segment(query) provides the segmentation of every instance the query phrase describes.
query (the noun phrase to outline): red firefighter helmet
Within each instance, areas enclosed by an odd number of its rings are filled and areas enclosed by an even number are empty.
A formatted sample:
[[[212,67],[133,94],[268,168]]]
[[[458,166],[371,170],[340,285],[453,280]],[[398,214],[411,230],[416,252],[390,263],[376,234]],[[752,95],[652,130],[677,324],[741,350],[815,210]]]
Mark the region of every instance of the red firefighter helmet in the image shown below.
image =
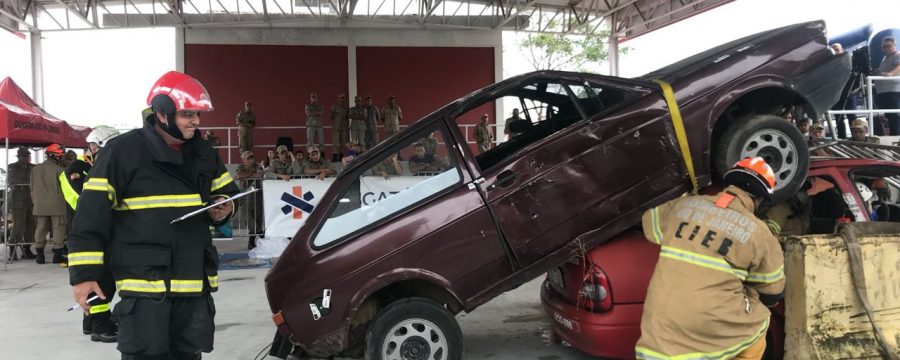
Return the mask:
[[[748,191],[755,196],[763,198],[770,198],[774,192],[776,185],[776,181],[774,173],[770,166],[761,157],[748,157],[737,162],[731,170],[727,171],[724,175],[724,180],[726,184],[735,185]]]
[[[152,106],[154,102],[158,104],[163,98],[157,98],[158,95],[165,95],[174,107],[174,111],[191,111],[204,112],[213,110],[213,106],[211,102],[209,94],[203,85],[196,79],[188,75],[175,71],[169,71],[158,79],[151,89],[147,99],[147,105]]]
[[[65,150],[64,149],[61,145],[55,143],[50,145],[45,149],[45,153],[49,155],[55,155],[60,157],[64,155]]]

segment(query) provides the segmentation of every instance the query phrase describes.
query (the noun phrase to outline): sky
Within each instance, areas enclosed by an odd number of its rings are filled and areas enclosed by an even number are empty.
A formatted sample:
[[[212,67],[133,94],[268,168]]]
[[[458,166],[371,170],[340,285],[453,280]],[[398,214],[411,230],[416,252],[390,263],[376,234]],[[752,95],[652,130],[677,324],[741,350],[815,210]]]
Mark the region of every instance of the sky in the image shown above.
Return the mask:
[[[44,32],[43,39],[45,109],[56,116],[76,124],[91,126],[103,124],[119,127],[134,127],[141,124],[137,109],[144,107],[147,88],[164,72],[175,68],[175,30],[171,28],[118,30],[88,30],[69,32]],[[627,77],[637,76],[728,41],[761,31],[789,24],[818,19],[825,20],[831,34],[838,34],[871,23],[880,26],[900,27],[900,0],[857,0],[852,2],[831,0],[737,0],[728,4],[624,43],[630,51],[620,58],[620,75]],[[30,41],[0,30],[0,78],[10,76],[31,95]],[[515,43],[526,34],[509,32],[504,34],[504,78],[533,70],[518,51]],[[594,64],[598,72],[609,73],[607,64]]]

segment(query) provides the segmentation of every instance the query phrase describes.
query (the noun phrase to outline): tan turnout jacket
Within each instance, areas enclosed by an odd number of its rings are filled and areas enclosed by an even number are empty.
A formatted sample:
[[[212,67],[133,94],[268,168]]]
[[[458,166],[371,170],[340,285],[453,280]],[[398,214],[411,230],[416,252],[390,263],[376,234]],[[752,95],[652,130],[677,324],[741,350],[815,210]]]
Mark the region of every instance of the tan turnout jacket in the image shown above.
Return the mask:
[[[643,230],[648,240],[661,245],[661,253],[650,283],[641,321],[641,337],[636,346],[636,358],[641,359],[731,359],[764,336],[767,329],[770,312],[759,300],[759,294],[780,295],[784,289],[783,254],[778,241],[764,222],[753,215],[755,205],[750,195],[737,187],[729,186],[720,194],[709,196],[690,196],[678,198],[645,212],[643,216]]]

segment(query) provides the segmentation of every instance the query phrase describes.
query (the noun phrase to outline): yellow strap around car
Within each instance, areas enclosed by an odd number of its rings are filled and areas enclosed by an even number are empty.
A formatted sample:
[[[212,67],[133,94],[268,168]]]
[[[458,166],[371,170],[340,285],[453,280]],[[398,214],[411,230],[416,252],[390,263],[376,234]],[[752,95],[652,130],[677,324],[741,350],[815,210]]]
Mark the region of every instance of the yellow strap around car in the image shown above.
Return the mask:
[[[679,144],[683,159],[689,175],[693,188],[692,193],[696,194],[699,188],[694,169],[693,163],[683,122],[671,85],[663,80],[655,80],[661,87],[675,130],[676,138]]]

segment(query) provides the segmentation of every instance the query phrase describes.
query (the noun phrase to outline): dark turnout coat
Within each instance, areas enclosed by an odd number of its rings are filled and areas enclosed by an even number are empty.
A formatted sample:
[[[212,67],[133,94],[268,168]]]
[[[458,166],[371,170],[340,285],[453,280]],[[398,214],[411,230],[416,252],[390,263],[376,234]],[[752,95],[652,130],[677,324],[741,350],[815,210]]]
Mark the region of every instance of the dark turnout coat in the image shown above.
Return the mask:
[[[77,205],[78,209],[68,243],[70,279],[71,284],[100,280],[103,262],[109,262],[121,297],[199,296],[205,290],[217,291],[217,250],[212,244],[209,227],[213,223],[205,213],[171,225],[172,220],[209,203],[217,197],[228,197],[238,193],[238,188],[216,152],[197,135],[182,145],[180,151],[167,145],[151,124],[146,123],[143,129],[133,130],[111,141],[90,171]]]

